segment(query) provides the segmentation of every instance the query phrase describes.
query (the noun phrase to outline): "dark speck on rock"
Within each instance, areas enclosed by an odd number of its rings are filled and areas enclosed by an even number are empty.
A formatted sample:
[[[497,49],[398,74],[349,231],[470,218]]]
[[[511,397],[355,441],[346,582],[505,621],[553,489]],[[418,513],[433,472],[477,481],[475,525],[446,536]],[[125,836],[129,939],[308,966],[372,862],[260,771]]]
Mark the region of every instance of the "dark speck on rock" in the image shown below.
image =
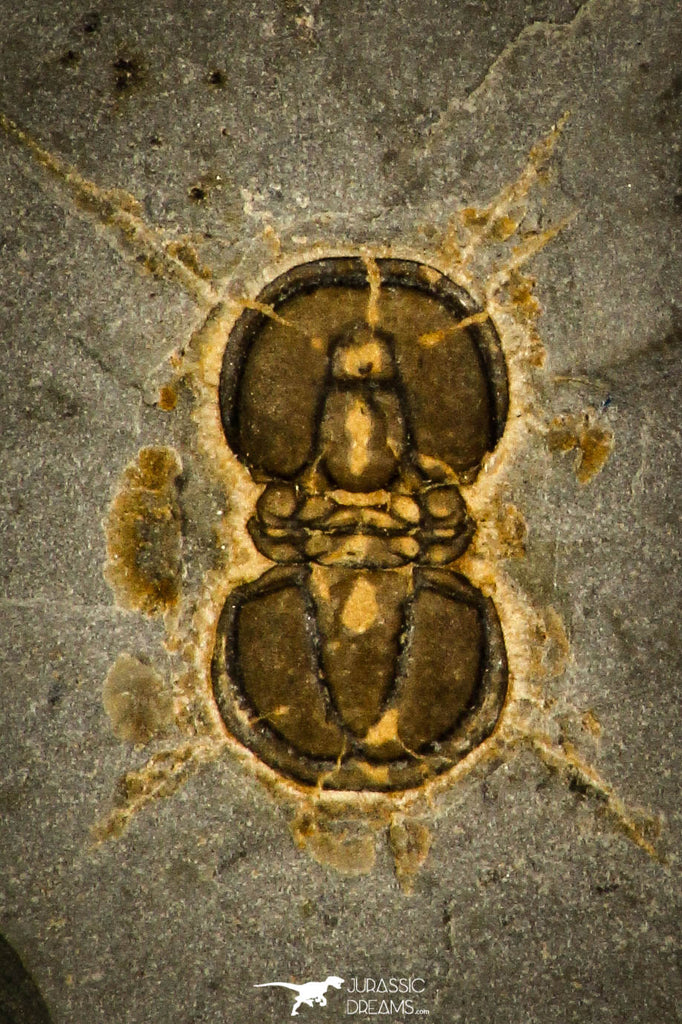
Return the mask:
[[[92,11],[87,13],[84,17],[82,25],[83,32],[90,34],[98,32],[101,27],[101,15],[96,11]]]
[[[69,48],[59,59],[59,63],[64,67],[73,68],[77,66],[81,59],[81,54]]]
[[[130,90],[143,82],[144,78],[144,72],[142,67],[136,60],[123,57],[118,57],[113,63],[113,67],[116,72],[115,87],[116,91],[123,92]]]

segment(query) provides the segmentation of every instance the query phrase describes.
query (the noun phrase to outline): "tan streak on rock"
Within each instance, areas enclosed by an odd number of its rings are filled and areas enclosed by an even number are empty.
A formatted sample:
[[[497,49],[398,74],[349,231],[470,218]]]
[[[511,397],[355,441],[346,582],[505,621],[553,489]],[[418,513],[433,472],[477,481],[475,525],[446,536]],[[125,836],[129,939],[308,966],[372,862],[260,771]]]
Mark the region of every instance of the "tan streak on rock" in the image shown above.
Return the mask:
[[[396,877],[404,893],[410,895],[413,890],[415,876],[426,860],[431,846],[431,835],[429,829],[424,825],[417,821],[397,817],[391,824],[389,828],[389,845],[394,858],[394,865]]]
[[[103,699],[104,707],[111,721],[114,734],[121,740],[139,744],[147,743],[152,737],[163,731],[171,722],[173,709],[171,693],[164,688],[163,679],[151,666],[128,654],[122,654],[110,669],[103,687]]]
[[[77,209],[99,221],[106,228],[112,230],[116,238],[140,257],[135,263],[156,276],[177,281],[193,299],[202,305],[210,305],[216,301],[216,293],[207,280],[212,276],[210,270],[199,265],[194,249],[185,240],[169,240],[157,229],[148,226],[141,216],[141,204],[131,194],[119,189],[104,189],[86,178],[75,168],[62,159],[41,146],[12,120],[0,111],[0,129],[26,149],[33,159],[68,191],[75,203]]]
[[[121,607],[152,615],[161,614],[175,608],[180,600],[181,576],[181,515],[175,482],[182,469],[179,457],[171,448],[143,448],[124,471],[106,520],[107,558],[104,575]]]
[[[606,427],[597,422],[595,410],[590,409],[581,413],[573,414],[564,414],[553,419],[546,434],[546,439],[549,450],[554,453],[575,452],[574,471],[580,484],[586,484],[602,471],[614,447],[614,437],[612,432]]]
[[[332,868],[341,874],[352,877],[367,874],[372,871],[376,857],[376,841],[374,832],[360,821],[338,822],[304,812],[293,819],[291,826],[296,845],[307,852],[321,865]]]

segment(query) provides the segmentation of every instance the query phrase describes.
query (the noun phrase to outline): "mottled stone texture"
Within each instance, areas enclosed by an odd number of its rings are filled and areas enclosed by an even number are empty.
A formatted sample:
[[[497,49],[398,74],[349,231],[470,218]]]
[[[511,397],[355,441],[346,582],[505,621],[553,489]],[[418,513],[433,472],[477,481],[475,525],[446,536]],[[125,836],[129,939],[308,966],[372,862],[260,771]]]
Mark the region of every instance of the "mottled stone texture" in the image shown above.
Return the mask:
[[[491,1024],[655,1024],[674,1019],[682,994],[674,971],[679,939],[679,617],[680,139],[679,11],[671,0],[488,0],[311,0],[103,2],[90,8],[74,0],[4,2],[0,48],[0,111],[40,146],[111,196],[96,202],[10,130],[0,133],[2,405],[1,579],[0,928],[28,972],[8,953],[7,985],[24,985],[39,1020],[47,1006],[53,1024],[206,1024],[281,1021],[292,1009],[288,993],[257,982],[421,975],[432,1022]],[[526,554],[507,568],[532,605],[553,607],[571,646],[565,672],[543,684],[555,733],[546,740],[565,753],[575,745],[622,802],[623,814],[582,776],[552,769],[524,745],[456,784],[412,828],[393,821],[389,844],[379,835],[373,871],[349,876],[319,862],[292,842],[289,812],[230,751],[206,766],[170,797],[146,804],[121,837],[93,846],[90,830],[117,798],[117,780],[170,741],[155,735],[145,747],[118,738],[102,698],[106,676],[123,653],[148,667],[156,700],[174,672],[160,620],[119,608],[102,573],[107,546],[102,524],[123,473],[143,447],[174,446],[183,460],[177,498],[207,512],[182,526],[186,592],[211,564],[212,518],[222,499],[193,477],[191,435],[166,391],[171,353],[186,346],[207,312],[197,301],[208,265],[235,295],[258,292],[282,251],[393,244],[423,256],[459,207],[484,205],[521,172],[528,151],[566,111],[546,202],[536,205],[536,227],[576,213],[576,219],[530,263],[547,357],[538,417],[564,426],[588,410],[576,436],[614,435],[611,457],[589,483],[575,477],[578,439],[535,444],[509,471],[509,497],[527,522]],[[116,206],[175,240],[175,279],[146,258]],[[632,805],[664,818],[654,857],[628,839],[625,822]],[[300,1008],[299,1020],[341,1020],[346,997],[330,990],[328,1007]],[[190,263],[198,283],[194,295],[178,281]],[[22,1021],[20,997],[0,1003]],[[143,708],[144,740],[156,717]],[[407,862],[421,869],[401,888]]]

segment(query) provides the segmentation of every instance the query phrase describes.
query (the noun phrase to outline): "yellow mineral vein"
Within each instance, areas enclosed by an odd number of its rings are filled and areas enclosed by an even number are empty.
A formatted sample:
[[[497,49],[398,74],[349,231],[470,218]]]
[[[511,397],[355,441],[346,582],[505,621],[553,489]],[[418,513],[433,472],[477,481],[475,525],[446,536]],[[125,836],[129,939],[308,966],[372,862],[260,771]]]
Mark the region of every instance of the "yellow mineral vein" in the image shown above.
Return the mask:
[[[575,212],[541,232],[529,234],[523,238],[521,242],[513,248],[511,255],[501,266],[498,271],[491,276],[486,283],[486,293],[491,296],[508,281],[512,274],[519,269],[565,229],[573,223],[579,214]]]
[[[185,240],[171,239],[158,229],[149,226],[141,216],[141,205],[135,197],[121,189],[105,189],[84,177],[77,169],[43,147],[6,115],[0,111],[0,130],[29,153],[33,160],[66,190],[73,201],[75,211],[88,219],[97,221],[105,228],[108,242],[115,240],[119,247],[136,255],[136,264],[155,276],[168,278],[178,283],[201,306],[210,307],[217,301],[217,293],[210,280],[212,273],[200,265],[193,247]]]
[[[94,843],[99,844],[111,838],[118,838],[126,828],[131,818],[150,802],[173,794],[204,764],[215,760],[220,756],[227,741],[222,744],[212,739],[196,739],[176,748],[157,752],[151,756],[141,769],[126,774],[121,781],[122,801],[101,821],[94,826],[92,832]]]
[[[559,771],[569,782],[574,781],[584,792],[586,796],[590,795],[600,801],[613,822],[631,841],[642,849],[654,860],[661,861],[662,857],[649,836],[657,836],[660,831],[660,821],[644,809],[629,807],[613,788],[587,761],[582,758],[571,744],[558,745],[545,736],[531,728],[508,723],[502,727],[509,744],[519,743],[528,745],[549,768]]]
[[[370,288],[366,316],[367,322],[372,328],[378,325],[380,316],[379,306],[381,283],[381,276],[379,267],[377,262],[373,255],[367,250],[361,250],[361,256],[366,268],[369,287]]]
[[[488,205],[482,208],[470,207],[459,210],[451,220],[444,238],[444,246],[463,264],[468,263],[483,244],[489,241],[504,242],[515,234],[525,217],[528,209],[528,197],[536,183],[546,175],[546,170],[568,116],[566,112],[544,137],[530,149],[526,163],[516,180],[504,187]],[[461,248],[456,242],[461,235],[467,241]],[[550,240],[551,234],[542,244]],[[534,254],[536,248],[527,258]]]
[[[472,326],[484,323],[490,319],[490,314],[485,310],[468,315],[447,328],[436,331],[423,334],[417,338],[418,343],[428,348],[440,343],[445,340],[448,336]]]
[[[279,325],[295,331],[309,339],[313,347],[317,347],[320,340],[318,336],[314,335],[297,323],[278,314],[274,307],[268,304],[259,302],[254,299],[243,298],[245,299],[231,301],[234,306],[239,306],[243,309],[248,309],[258,311]]]

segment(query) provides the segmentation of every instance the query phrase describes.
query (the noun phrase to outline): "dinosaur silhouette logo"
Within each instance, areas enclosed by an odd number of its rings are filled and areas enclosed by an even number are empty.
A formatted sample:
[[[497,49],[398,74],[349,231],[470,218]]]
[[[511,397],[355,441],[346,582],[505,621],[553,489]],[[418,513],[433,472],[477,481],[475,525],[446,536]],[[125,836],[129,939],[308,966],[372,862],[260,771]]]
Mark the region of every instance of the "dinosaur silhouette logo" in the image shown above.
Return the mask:
[[[253,987],[281,987],[286,988],[296,993],[294,1004],[292,1009],[291,1016],[296,1016],[301,1005],[306,1005],[311,1007],[315,1005],[323,1006],[327,1005],[326,993],[329,988],[340,989],[345,980],[337,976],[328,976],[325,981],[317,982],[313,981],[299,985],[282,982],[262,983]]]

